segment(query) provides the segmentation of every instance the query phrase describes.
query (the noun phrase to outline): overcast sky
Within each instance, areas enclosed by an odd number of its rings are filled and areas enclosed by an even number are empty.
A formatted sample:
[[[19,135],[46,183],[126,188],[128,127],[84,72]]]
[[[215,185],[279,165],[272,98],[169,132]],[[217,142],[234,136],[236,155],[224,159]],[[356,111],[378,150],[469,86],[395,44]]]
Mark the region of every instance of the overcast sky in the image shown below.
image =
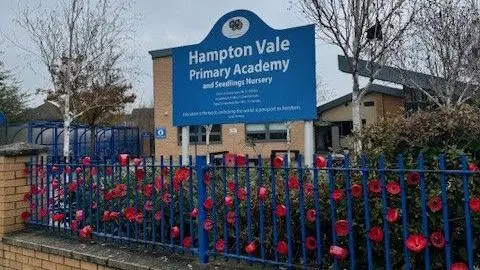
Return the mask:
[[[273,28],[280,29],[308,24],[308,22],[296,8],[291,6],[290,0],[200,0],[136,0],[132,12],[138,19],[134,36],[134,44],[130,45],[132,51],[136,57],[134,65],[138,67],[140,71],[133,83],[138,98],[135,106],[152,105],[153,95],[152,61],[147,51],[198,43],[204,38],[219,18],[227,12],[238,9],[248,9],[255,13]],[[15,24],[14,20],[18,13],[28,4],[43,2],[47,4],[58,0],[0,0],[0,33],[5,36],[0,38],[0,51],[4,51],[0,58],[7,67],[12,70],[24,90],[33,93],[38,88],[45,88],[50,86],[45,67],[40,64],[30,55],[8,40],[15,40],[26,47],[32,45],[23,31]],[[348,75],[338,71],[336,58],[339,50],[332,46],[317,40],[317,80],[321,80],[323,86],[331,91],[330,96],[337,97],[345,94],[351,91],[351,80]],[[43,96],[33,96],[30,102],[31,107],[43,103]]]

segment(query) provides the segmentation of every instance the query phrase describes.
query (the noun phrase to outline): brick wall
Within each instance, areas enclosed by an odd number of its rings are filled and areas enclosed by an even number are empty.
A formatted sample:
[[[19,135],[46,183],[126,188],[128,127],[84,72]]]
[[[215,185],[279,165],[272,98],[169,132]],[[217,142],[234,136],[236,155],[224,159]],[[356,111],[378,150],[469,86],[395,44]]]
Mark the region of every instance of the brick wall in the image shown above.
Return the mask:
[[[23,196],[29,189],[27,182],[27,176],[24,171],[26,162],[30,159],[27,157],[10,157],[0,156],[0,237],[2,237],[8,233],[18,231],[25,227],[21,217],[21,213],[27,210],[27,206],[23,200]]]
[[[77,270],[81,269],[88,270],[100,270],[115,269],[112,268],[85,261],[58,255],[46,253],[46,252],[0,243],[1,264],[5,270],[13,269],[32,270],[36,269],[55,270]]]
[[[167,139],[155,140],[155,153],[157,156],[162,155],[180,155],[181,149],[177,136],[177,128],[172,125],[172,115],[173,111],[172,98],[172,57],[162,57],[153,60],[154,96],[154,115],[156,127],[166,127]],[[245,126],[242,124],[229,124],[227,125],[222,125],[222,144],[213,144],[208,148],[204,145],[198,145],[196,150],[198,154],[206,154],[208,152],[228,151],[234,153],[242,153],[254,156],[261,154],[268,157],[272,150],[287,150],[287,142],[257,142],[255,150],[246,143]],[[303,122],[293,122],[291,130],[291,141],[290,150],[298,150],[303,154],[304,130]],[[190,145],[188,154],[195,155],[195,145]],[[230,133],[230,128],[235,128],[238,133]]]

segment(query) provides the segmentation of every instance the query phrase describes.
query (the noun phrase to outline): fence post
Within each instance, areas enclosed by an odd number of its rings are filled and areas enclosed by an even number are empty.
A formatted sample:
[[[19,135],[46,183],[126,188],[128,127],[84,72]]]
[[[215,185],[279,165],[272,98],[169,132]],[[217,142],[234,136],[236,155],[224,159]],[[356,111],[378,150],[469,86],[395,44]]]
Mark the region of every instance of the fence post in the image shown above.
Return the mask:
[[[196,156],[195,168],[196,172],[197,184],[198,191],[197,198],[197,208],[199,212],[198,219],[198,252],[200,263],[208,263],[208,233],[203,228],[203,224],[206,218],[206,213],[202,203],[206,200],[207,194],[206,188],[203,181],[203,176],[205,172],[206,166],[206,156]]]

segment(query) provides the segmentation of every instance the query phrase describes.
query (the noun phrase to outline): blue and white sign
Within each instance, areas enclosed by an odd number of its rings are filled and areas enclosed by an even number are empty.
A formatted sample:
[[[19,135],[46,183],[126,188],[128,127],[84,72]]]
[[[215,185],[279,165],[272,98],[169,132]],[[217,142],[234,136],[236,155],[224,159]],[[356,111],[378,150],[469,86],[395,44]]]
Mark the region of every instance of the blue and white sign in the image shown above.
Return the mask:
[[[166,128],[164,127],[159,127],[157,128],[156,129],[155,134],[155,138],[158,139],[165,139],[166,137]]]
[[[269,27],[255,14],[246,10],[237,10],[224,15],[215,25],[204,41],[198,44],[173,49],[173,125],[179,126],[211,124],[283,122],[293,120],[311,120],[316,119],[315,42],[314,37],[314,26],[310,25],[282,30],[276,30]]]

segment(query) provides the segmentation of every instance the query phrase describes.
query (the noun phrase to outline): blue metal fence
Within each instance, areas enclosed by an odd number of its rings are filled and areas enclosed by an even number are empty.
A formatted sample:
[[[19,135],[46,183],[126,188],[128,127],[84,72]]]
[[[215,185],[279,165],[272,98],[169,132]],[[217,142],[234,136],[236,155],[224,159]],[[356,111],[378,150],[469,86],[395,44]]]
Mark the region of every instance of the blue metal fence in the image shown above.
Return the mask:
[[[207,165],[205,157],[196,157],[195,161],[160,157],[128,160],[124,156],[117,161],[81,159],[58,163],[40,159],[34,161],[29,165],[31,190],[24,196],[31,209],[22,215],[32,225],[55,231],[78,234],[84,238],[94,237],[117,242],[133,242],[170,247],[179,251],[187,251],[197,255],[202,263],[206,263],[210,257],[239,259],[262,264],[295,268],[372,269],[472,269],[480,265],[480,193],[478,169],[473,163],[469,164],[466,156],[448,160],[445,155],[426,159],[421,154],[415,162],[406,162],[401,154],[394,162],[387,162],[381,155],[377,160],[361,156],[352,161],[348,156],[340,158],[316,157],[313,168],[302,167],[302,157],[290,165],[286,156],[278,156],[265,160],[261,156],[253,157],[226,154],[220,162]]]
[[[76,157],[89,156],[102,158],[106,157],[110,159],[115,157],[122,153],[126,153],[136,155],[140,155],[140,140],[139,131],[137,127],[117,126],[91,126],[79,124],[71,124],[71,130],[70,147],[72,156]],[[5,128],[5,132],[1,132],[1,136],[6,136],[3,140],[7,143],[20,142],[26,142],[41,145],[46,145],[49,149],[48,155],[59,157],[63,156],[63,122],[41,121],[33,121],[28,123],[11,125]],[[94,147],[90,146],[94,137]]]

